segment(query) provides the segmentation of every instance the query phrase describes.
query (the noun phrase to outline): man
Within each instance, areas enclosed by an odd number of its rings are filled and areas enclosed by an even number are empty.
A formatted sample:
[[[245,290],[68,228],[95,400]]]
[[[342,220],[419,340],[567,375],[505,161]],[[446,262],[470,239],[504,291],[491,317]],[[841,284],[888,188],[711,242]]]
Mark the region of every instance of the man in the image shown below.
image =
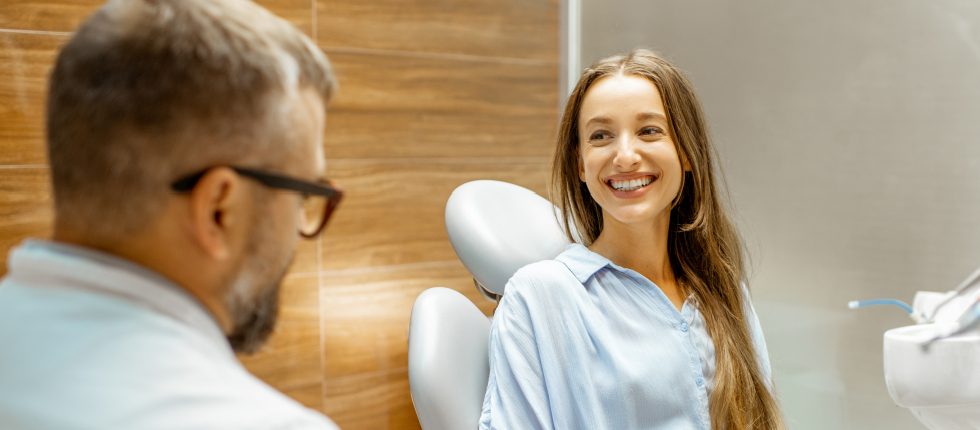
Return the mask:
[[[10,253],[8,275],[0,284],[0,429],[335,429],[324,416],[305,408],[253,377],[237,362],[233,351],[253,352],[271,332],[277,312],[278,289],[300,236],[316,237],[341,195],[325,181],[321,139],[326,105],[335,85],[327,58],[300,31],[247,0],[110,0],[81,26],[60,53],[51,76],[47,112],[47,139],[55,206],[54,240],[28,240]]]

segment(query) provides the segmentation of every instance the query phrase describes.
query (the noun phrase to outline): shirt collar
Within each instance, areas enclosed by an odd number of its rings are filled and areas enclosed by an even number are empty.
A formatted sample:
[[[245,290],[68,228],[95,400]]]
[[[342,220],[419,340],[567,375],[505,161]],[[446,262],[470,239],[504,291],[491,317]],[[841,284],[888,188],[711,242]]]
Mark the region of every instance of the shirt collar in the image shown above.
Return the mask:
[[[567,246],[563,252],[555,259],[565,264],[576,278],[583,284],[602,268],[612,265],[612,262],[606,258],[590,250],[582,244],[574,243]]]
[[[574,243],[567,246],[563,252],[554,259],[565,264],[578,281],[584,284],[601,269],[606,268],[620,272],[628,276],[644,279],[647,284],[657,286],[640,274],[617,265],[607,258],[578,243]],[[681,313],[689,322],[693,317],[692,310],[699,308],[699,303],[693,293],[686,298],[685,304],[682,308]],[[743,292],[746,292],[744,283],[742,283]]]
[[[140,305],[183,323],[200,332],[232,358],[235,358],[221,329],[208,311],[197,300],[181,287],[159,274],[122,258],[88,248],[50,241],[31,239],[24,242],[10,253],[8,278],[26,283],[49,283],[60,286],[64,285],[112,296]]]

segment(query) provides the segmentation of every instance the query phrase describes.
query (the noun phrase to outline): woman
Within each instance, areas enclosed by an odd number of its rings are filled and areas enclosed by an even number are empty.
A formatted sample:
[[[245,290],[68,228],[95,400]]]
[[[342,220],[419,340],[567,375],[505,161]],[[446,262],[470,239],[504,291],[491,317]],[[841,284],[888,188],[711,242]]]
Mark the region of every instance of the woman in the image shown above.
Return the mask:
[[[493,320],[490,341],[490,376],[480,424],[481,429],[783,429],[783,423],[771,389],[769,361],[761,330],[745,288],[740,239],[721,206],[715,184],[711,147],[700,105],[689,82],[673,66],[650,51],[640,50],[602,60],[586,70],[570,97],[561,122],[553,170],[553,196],[562,212],[569,238],[580,237],[581,244],[573,244],[555,259],[527,265],[511,278]]]

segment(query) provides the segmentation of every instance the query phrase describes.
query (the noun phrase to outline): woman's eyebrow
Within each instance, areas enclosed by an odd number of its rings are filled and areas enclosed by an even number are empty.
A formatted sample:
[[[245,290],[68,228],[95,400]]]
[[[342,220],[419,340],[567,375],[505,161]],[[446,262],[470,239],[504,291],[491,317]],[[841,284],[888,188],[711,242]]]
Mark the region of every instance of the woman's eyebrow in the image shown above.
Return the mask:
[[[610,124],[613,122],[611,118],[603,116],[598,116],[590,119],[583,125],[588,126],[593,123],[604,124]]]
[[[641,112],[636,115],[637,120],[644,121],[654,119],[652,120],[657,120],[666,121],[667,119],[665,115],[661,113],[657,112]]]

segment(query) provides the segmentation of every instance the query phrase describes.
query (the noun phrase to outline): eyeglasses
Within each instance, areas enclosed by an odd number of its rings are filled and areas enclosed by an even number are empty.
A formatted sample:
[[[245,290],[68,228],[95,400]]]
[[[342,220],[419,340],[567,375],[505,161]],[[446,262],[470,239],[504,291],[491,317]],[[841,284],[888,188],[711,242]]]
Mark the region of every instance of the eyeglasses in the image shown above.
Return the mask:
[[[305,238],[315,238],[324,228],[333,212],[339,204],[343,196],[343,191],[327,180],[320,182],[313,182],[302,180],[279,174],[255,169],[232,166],[226,166],[238,174],[255,180],[263,185],[271,188],[288,190],[301,193],[303,204],[303,221],[298,234]],[[213,169],[220,166],[213,166],[183,177],[170,184],[173,191],[180,192],[189,192],[194,188],[203,176]]]

